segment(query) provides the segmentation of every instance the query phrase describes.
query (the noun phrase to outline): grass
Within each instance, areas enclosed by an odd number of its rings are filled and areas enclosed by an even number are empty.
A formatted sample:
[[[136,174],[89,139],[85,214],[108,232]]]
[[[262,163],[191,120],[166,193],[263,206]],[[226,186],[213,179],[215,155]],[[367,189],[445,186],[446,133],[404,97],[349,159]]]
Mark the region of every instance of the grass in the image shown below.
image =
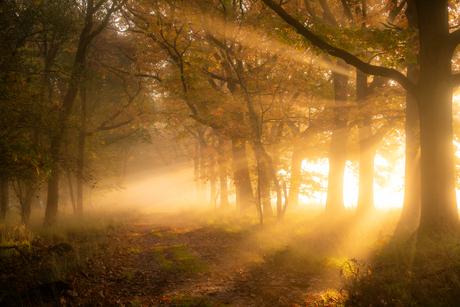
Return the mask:
[[[168,272],[172,271],[186,273],[191,274],[195,274],[207,271],[207,267],[205,263],[204,263],[191,252],[187,246],[179,245],[168,247],[158,247],[153,251],[154,255],[154,259],[160,264],[163,270]]]
[[[348,306],[360,305],[365,306],[371,304],[375,306],[456,306],[460,300],[460,235],[456,233],[446,233],[441,236],[426,236],[422,239],[415,234],[410,237],[398,236],[394,237],[368,261],[354,261],[347,264],[347,269],[344,273],[344,287],[350,298]]]
[[[308,306],[455,306],[460,300],[460,235],[455,233],[445,234],[441,237],[393,236],[393,232],[398,218],[397,212],[378,212],[359,219],[351,211],[337,217],[323,215],[313,210],[290,210],[286,216],[286,220],[280,223],[269,219],[260,227],[256,214],[224,214],[218,211],[185,213],[186,217],[201,226],[200,233],[209,234],[212,240],[229,242],[238,248],[231,251],[235,259],[242,259],[249,268],[260,268],[264,271],[274,271],[284,274],[301,275],[315,280],[315,287],[324,286],[324,290],[311,293],[306,301]],[[19,294],[28,282],[34,284],[63,280],[77,267],[103,253],[108,236],[114,236],[123,225],[119,215],[89,216],[82,219],[64,218],[53,228],[41,229],[41,221],[36,219],[28,230],[10,220],[0,226],[0,268],[11,272],[0,279],[0,284],[8,286],[12,296]],[[166,246],[156,246],[151,254],[164,271],[182,274],[196,274],[208,271],[208,267],[186,245],[172,245],[179,236],[178,231],[173,229],[156,229],[149,232]],[[199,296],[177,296],[174,300],[177,306],[213,306],[211,301]],[[50,248],[60,243],[65,243],[73,247],[71,252],[51,252]],[[27,266],[28,259],[45,256],[40,267]],[[120,277],[129,280],[135,277],[133,270],[124,270]],[[132,253],[140,252],[139,247],[133,246],[128,251]],[[335,281],[330,284],[322,284],[326,279]]]
[[[130,269],[126,270],[125,269],[122,273],[122,277],[128,280],[132,280],[134,276],[135,273]]]

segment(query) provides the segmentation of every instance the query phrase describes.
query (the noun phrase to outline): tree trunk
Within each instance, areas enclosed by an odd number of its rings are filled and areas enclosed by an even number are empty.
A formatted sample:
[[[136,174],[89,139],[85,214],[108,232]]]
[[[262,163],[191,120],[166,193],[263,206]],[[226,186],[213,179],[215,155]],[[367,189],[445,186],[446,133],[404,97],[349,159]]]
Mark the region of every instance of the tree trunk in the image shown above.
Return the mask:
[[[8,182],[4,177],[0,177],[0,220],[5,220],[7,212],[9,208],[9,193]]]
[[[85,153],[86,128],[87,114],[87,105],[86,86],[82,85],[80,88],[81,112],[81,116],[80,120],[81,122],[81,126],[79,134],[78,146],[77,169],[76,173],[77,181],[77,195],[76,213],[79,215],[83,215],[83,177]]]
[[[212,152],[209,156],[209,171],[210,191],[210,206],[215,207],[217,206],[217,200],[216,181],[215,162],[214,154]]]
[[[27,179],[26,180],[25,187],[25,191],[24,198],[20,201],[21,205],[21,223],[27,227],[29,226],[31,213],[31,206],[34,194],[35,194],[36,188],[36,182],[33,178],[29,183]]]
[[[359,165],[359,186],[357,206],[356,210],[357,214],[363,214],[375,209],[374,198],[374,163],[377,149],[379,144],[385,135],[386,134],[385,130],[381,129],[374,135],[372,132],[372,116],[368,114],[362,114],[362,127],[359,128],[359,148],[360,152]],[[357,103],[360,108],[361,109],[369,103],[365,100],[368,95],[367,75],[358,70],[357,71],[357,84],[356,88],[357,94]]]
[[[68,169],[66,173],[67,177],[69,190],[69,194],[73,211],[74,215],[77,215],[77,203],[76,205],[74,194],[72,181],[71,174],[71,173]]]
[[[266,162],[262,160],[260,163],[259,179],[260,181],[260,190],[262,202],[263,212],[264,218],[272,218],[273,216],[273,210],[271,205],[270,186],[269,178],[268,174],[268,167]]]
[[[419,129],[419,113],[417,104],[413,96],[406,92],[406,112],[405,133],[406,137],[405,158],[405,179],[404,200],[400,220],[398,226],[399,229],[405,229],[409,231],[413,231],[418,227],[420,220],[421,198],[420,159],[420,139],[418,131]],[[416,81],[418,73],[414,64],[409,64],[407,76],[412,80]]]
[[[349,134],[349,130],[346,119],[343,118],[345,111],[343,108],[345,106],[347,95],[348,76],[343,74],[344,73],[332,72],[335,96],[334,113],[334,128],[332,132],[329,154],[329,165],[328,184],[326,204],[325,212],[332,213],[337,213],[345,209],[343,195],[344,174],[345,170],[347,157],[346,152],[346,146]],[[344,61],[339,59],[337,61],[337,67],[341,68],[341,70],[350,70]]]
[[[421,157],[421,213],[420,226],[421,230],[430,230],[439,231],[445,228],[459,225],[459,220],[455,189],[452,111],[452,99],[453,93],[451,79],[451,62],[453,50],[439,44],[439,40],[449,35],[447,0],[437,1],[416,1],[420,42],[420,73],[418,87],[419,93],[420,135]]]
[[[294,148],[292,159],[291,171],[289,191],[289,204],[291,208],[299,208],[299,194],[301,183],[302,163],[304,159],[304,155],[302,151],[298,148]]]
[[[218,149],[217,147],[218,155],[219,174],[220,188],[220,193],[221,197],[220,208],[225,209],[229,207],[230,205],[228,200],[228,196],[227,169],[226,161],[224,151],[224,144],[223,140],[219,137],[218,144]]]
[[[44,223],[45,227],[55,224],[57,217],[58,209],[59,189],[59,185],[60,169],[58,160],[60,153],[60,149],[62,141],[63,134],[59,133],[60,134],[52,139],[51,146],[50,155],[53,162],[53,167],[50,172],[50,176],[48,180],[47,199],[45,214]]]
[[[360,139],[359,144],[360,148],[359,169],[359,185],[357,206],[356,210],[357,214],[363,214],[375,209],[374,200],[374,163],[377,147],[381,139],[378,135],[372,135],[372,128],[369,124],[359,129]]]
[[[400,220],[398,224],[397,231],[404,231],[413,232],[418,228],[420,220],[421,200],[420,153],[419,118],[419,112],[416,99],[410,93],[406,92],[406,110],[405,133],[406,138],[405,157],[405,177],[404,200]],[[416,10],[412,1],[410,1],[406,9],[405,13],[408,19],[409,27],[415,29],[417,26]],[[407,76],[412,82],[417,83],[419,78],[419,70],[417,64],[413,63],[409,63],[407,69]]]
[[[255,199],[253,193],[252,186],[250,178],[248,162],[246,151],[246,142],[238,139],[233,139],[232,142],[233,164],[234,168],[234,178],[237,195],[237,209],[241,212],[247,211],[254,207]]]
[[[199,144],[196,144],[195,147],[194,164],[194,171],[195,191],[195,199],[197,204],[201,203],[200,202],[200,198],[201,194],[200,192],[201,188],[200,175],[199,171],[200,159],[200,155]]]
[[[201,205],[206,203],[207,195],[207,187],[206,162],[207,158],[206,151],[206,145],[204,137],[204,132],[199,129],[197,129],[199,137],[199,141],[200,147],[199,146],[200,154],[200,169],[199,167],[200,173],[200,201]]]
[[[54,164],[50,173],[48,184],[47,202],[44,221],[45,227],[55,223],[57,217],[59,192],[59,183],[60,169],[59,165],[60,153],[68,118],[72,112],[73,105],[81,82],[81,74],[83,71],[88,47],[91,42],[107,25],[111,15],[118,9],[111,8],[105,11],[106,15],[102,18],[102,22],[98,25],[97,29],[93,31],[94,22],[93,18],[100,8],[97,4],[93,7],[93,1],[89,1],[86,7],[85,23],[83,28],[80,33],[77,50],[75,56],[72,74],[68,83],[68,87],[61,106],[59,109],[59,114],[57,122],[57,130],[51,137],[50,156]]]

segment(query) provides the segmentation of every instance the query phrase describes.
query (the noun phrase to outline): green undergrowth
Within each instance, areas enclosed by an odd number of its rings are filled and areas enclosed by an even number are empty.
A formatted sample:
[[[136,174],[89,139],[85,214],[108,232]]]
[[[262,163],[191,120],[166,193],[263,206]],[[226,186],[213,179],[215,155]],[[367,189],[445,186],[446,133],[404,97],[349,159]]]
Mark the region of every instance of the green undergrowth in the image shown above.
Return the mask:
[[[159,230],[155,230],[155,229],[150,231],[151,234],[156,237],[165,239],[170,240],[177,240],[179,236],[175,229]]]
[[[346,264],[343,271],[344,287],[350,298],[348,306],[457,306],[460,301],[460,233],[446,233],[441,236],[425,235],[422,239],[415,234],[409,237],[405,236],[394,237],[378,251],[374,257],[367,261],[354,259]]]
[[[183,307],[194,307],[198,306],[203,307],[211,307],[215,306],[209,301],[209,299],[203,296],[193,296],[187,295],[189,296],[175,296],[171,299],[176,303],[176,306]]]
[[[169,247],[158,247],[153,250],[154,258],[160,265],[164,271],[170,272],[173,271],[186,273],[193,274],[201,273],[207,271],[208,269],[207,265],[193,254],[190,251],[188,247],[183,245],[176,245]]]

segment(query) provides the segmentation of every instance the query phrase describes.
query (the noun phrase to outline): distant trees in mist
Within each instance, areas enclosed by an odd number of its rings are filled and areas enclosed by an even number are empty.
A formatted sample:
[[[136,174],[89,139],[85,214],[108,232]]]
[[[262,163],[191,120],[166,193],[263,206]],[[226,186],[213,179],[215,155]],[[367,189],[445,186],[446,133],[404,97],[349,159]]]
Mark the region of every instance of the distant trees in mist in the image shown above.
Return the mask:
[[[84,214],[84,188],[114,187],[122,184],[131,159],[138,159],[138,152],[129,149],[143,144],[155,148],[156,160],[168,166],[174,160],[188,163],[194,170],[195,202],[228,209],[234,205],[239,212],[257,211],[261,221],[275,216],[282,221],[286,210],[298,207],[300,193],[309,194],[327,189],[325,212],[332,215],[344,212],[344,174],[347,161],[352,161],[359,171],[358,215],[374,210],[374,162],[377,154],[395,162],[397,148],[405,139],[406,147],[405,195],[401,224],[414,230],[421,220],[426,229],[441,229],[446,225],[457,226],[458,218],[455,190],[456,181],[453,142],[458,114],[452,112],[452,94],[458,78],[451,72],[458,67],[455,49],[459,42],[457,30],[448,30],[458,21],[447,14],[448,1],[374,1],[368,2],[289,1],[281,5],[274,1],[187,1],[165,0],[143,1],[86,1],[76,4],[59,1],[9,1],[0,3],[1,142],[0,213],[4,219],[8,206],[9,190],[13,190],[21,209],[23,223],[28,224],[32,205],[39,189],[46,204],[45,225],[51,225],[56,221],[61,195],[68,194],[75,214]],[[325,159],[329,162],[328,178],[302,169],[303,161],[315,162]]]

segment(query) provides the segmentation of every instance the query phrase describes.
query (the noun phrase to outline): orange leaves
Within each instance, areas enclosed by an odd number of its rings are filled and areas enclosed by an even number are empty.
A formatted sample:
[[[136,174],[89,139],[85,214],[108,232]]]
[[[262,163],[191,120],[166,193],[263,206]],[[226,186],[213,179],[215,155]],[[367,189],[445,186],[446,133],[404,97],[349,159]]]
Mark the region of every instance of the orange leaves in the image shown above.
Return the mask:
[[[172,302],[172,298],[168,296],[163,296],[162,300],[164,301],[162,302]]]

